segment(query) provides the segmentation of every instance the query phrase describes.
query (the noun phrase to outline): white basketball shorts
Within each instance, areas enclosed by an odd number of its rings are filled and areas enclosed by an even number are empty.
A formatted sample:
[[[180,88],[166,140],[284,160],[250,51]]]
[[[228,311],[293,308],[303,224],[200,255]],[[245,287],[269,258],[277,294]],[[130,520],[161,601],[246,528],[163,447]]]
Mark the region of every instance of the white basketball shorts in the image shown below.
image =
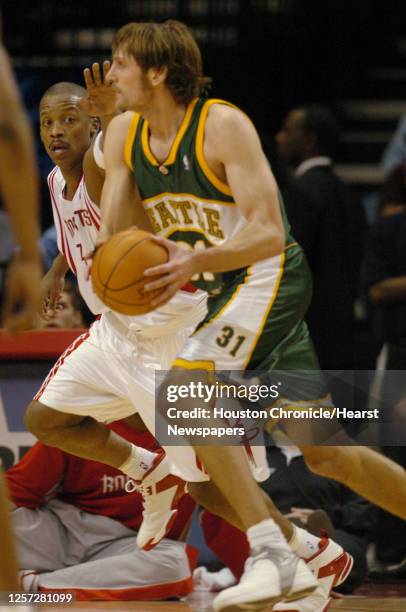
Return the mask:
[[[173,361],[194,329],[190,326],[178,332],[151,338],[127,329],[110,313],[106,313],[91,326],[90,330],[75,340],[61,356],[50,371],[34,399],[46,406],[65,413],[87,416],[106,424],[125,418],[138,412],[150,432],[154,435],[155,429],[155,373],[157,369],[169,370]],[[192,446],[163,446],[173,466],[172,472],[189,482],[209,481],[209,476],[201,470]],[[252,447],[255,457],[253,472],[259,481],[269,476],[265,453],[263,447]]]

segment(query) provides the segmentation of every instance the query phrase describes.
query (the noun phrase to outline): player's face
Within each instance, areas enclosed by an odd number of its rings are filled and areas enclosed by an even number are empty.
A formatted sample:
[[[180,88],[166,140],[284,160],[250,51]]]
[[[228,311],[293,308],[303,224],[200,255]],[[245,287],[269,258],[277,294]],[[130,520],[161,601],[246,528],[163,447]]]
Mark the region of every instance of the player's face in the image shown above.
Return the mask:
[[[147,75],[138,64],[134,58],[121,50],[117,49],[112,58],[112,64],[106,78],[110,81],[117,93],[117,105],[120,110],[133,110],[141,113],[143,108],[148,107],[152,95],[153,89],[148,79]]]
[[[302,110],[294,110],[289,113],[276,137],[278,152],[282,159],[287,163],[295,166],[301,162],[306,157],[305,152],[307,148],[307,137],[305,132],[303,129],[303,123],[304,115]]]
[[[63,170],[68,170],[82,163],[83,157],[90,145],[93,128],[90,117],[79,107],[79,97],[65,94],[46,96],[41,102],[40,109],[40,135],[46,150],[53,162]]]

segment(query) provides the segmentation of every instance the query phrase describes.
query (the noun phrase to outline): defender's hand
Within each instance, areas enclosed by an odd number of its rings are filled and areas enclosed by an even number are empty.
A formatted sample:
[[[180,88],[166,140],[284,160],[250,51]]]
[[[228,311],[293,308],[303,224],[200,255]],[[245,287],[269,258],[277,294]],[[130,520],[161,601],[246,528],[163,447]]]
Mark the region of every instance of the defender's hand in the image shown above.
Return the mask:
[[[103,74],[101,72],[99,63],[94,63],[91,68],[85,68],[83,73],[87,91],[88,97],[80,101],[80,105],[85,112],[92,116],[100,117],[108,115],[114,115],[116,111],[116,93],[110,83],[106,80],[106,76],[110,68],[110,61],[103,61]]]

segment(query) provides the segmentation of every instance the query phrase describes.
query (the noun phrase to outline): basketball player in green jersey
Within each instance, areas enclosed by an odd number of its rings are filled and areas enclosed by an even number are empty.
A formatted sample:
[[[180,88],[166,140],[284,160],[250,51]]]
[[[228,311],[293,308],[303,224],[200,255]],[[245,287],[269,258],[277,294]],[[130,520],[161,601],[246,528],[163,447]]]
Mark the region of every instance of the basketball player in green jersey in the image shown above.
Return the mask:
[[[290,236],[277,188],[254,127],[246,115],[228,103],[216,100],[203,101],[197,97],[203,83],[200,55],[196,44],[185,26],[174,21],[163,24],[128,24],[117,33],[113,49],[113,64],[108,76],[116,88],[121,108],[136,111],[134,115],[126,113],[113,121],[107,135],[105,149],[106,177],[102,200],[102,239],[121,229],[125,214],[122,195],[135,180],[153,229],[170,253],[169,263],[149,271],[152,279],[148,289],[163,288],[163,292],[155,301],[156,306],[170,299],[182,285],[192,279],[213,293],[209,314],[186,344],[174,365],[179,369],[256,369],[266,362],[270,368],[313,369],[318,365],[303,318],[308,301],[309,274],[300,248]],[[291,597],[315,587],[290,553],[285,541],[272,519],[266,502],[252,477],[240,447],[198,447],[194,449],[223,497],[223,507],[228,507],[228,519],[246,530],[252,552],[252,559],[240,584],[225,591],[215,600],[215,609],[225,610],[237,605],[261,607],[284,596]],[[405,517],[406,481],[404,470],[367,448],[352,447],[301,447],[312,470],[342,482],[364,496],[401,516]],[[197,248],[187,251],[177,241]],[[373,482],[368,481],[369,472],[374,474]]]

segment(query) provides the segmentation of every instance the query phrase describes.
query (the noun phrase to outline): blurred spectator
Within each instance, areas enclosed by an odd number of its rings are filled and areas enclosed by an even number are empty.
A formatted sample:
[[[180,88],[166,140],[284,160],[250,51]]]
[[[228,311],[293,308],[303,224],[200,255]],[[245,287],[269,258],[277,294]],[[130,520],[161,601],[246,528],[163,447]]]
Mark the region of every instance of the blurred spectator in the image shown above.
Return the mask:
[[[379,215],[382,217],[386,217],[406,211],[406,157],[404,162],[392,169],[386,177],[383,186],[380,201]]]
[[[88,327],[94,319],[93,314],[89,311],[80,294],[76,284],[65,280],[65,286],[58,303],[58,308],[54,310],[47,320],[39,319],[39,328],[44,329],[71,329]]]
[[[355,331],[354,306],[358,291],[365,225],[363,208],[354,198],[349,188],[334,174],[333,161],[339,140],[339,127],[333,114],[326,107],[304,107],[293,110],[289,113],[276,137],[280,156],[295,172],[284,194],[287,214],[292,228],[292,234],[304,249],[313,275],[313,299],[306,317],[322,368],[329,370],[352,369],[354,358],[354,335]]]
[[[6,270],[8,265],[11,260],[15,250],[16,244],[14,239],[10,221],[7,213],[0,209],[0,299],[4,290],[4,283]]]
[[[8,263],[11,259],[14,252],[16,248],[16,243],[14,238],[10,220],[8,214],[4,211],[0,209],[0,261],[1,265]]]
[[[372,228],[367,241],[365,272],[365,282],[369,297],[372,303],[378,306],[382,315],[382,340],[388,344],[388,352],[387,369],[405,369],[406,365],[406,211],[395,214],[389,214],[384,205],[382,216]]]
[[[46,272],[50,269],[55,259],[60,253],[57,243],[57,238],[56,229],[54,225],[52,225],[42,234],[40,242],[40,249],[44,265],[45,271]],[[69,268],[64,278],[74,285],[77,285],[77,278]]]
[[[394,205],[401,206],[400,202],[384,202],[381,217],[371,230],[367,244],[365,271],[366,285],[370,300],[379,310],[381,323],[380,332],[386,347],[386,366],[381,395],[380,407],[384,418],[385,430],[382,434],[383,449],[386,455],[406,468],[406,446],[391,446],[405,430],[406,392],[406,382],[404,370],[406,369],[406,211],[391,214]],[[387,566],[400,566],[406,563],[406,523],[387,513],[381,511],[377,545],[377,559]]]
[[[403,116],[399,121],[395,132],[391,140],[385,149],[382,158],[382,165],[385,171],[385,175],[389,175],[394,170],[406,162],[406,116]]]
[[[51,267],[54,260],[60,253],[57,243],[57,236],[56,229],[54,225],[52,225],[42,234],[40,242],[40,249],[42,254],[45,270],[48,271]]]
[[[354,557],[354,566],[348,578],[339,590],[346,593],[351,592],[363,582],[367,572],[366,554],[368,541],[375,532],[377,512],[374,506],[337,482],[314,474],[308,469],[298,448],[292,445],[286,446],[283,440],[279,441],[275,438],[275,445],[269,445],[267,449],[268,460],[272,473],[269,479],[260,485],[269,494],[279,510],[299,525],[318,536],[322,529]],[[204,510],[201,521],[208,546],[232,571],[238,579],[241,575],[248,552],[247,540],[243,533],[208,512]]]
[[[18,464],[8,470],[6,476],[12,500],[17,508],[11,511],[17,540],[23,590],[33,592],[65,589],[75,592],[78,600],[151,600],[185,596],[194,589],[190,570],[196,560],[196,551],[181,541],[190,521],[195,503],[186,495],[181,502],[176,520],[167,538],[163,539],[153,550],[146,552],[136,546],[136,532],[142,521],[141,495],[137,492],[127,493],[125,489],[127,477],[118,470],[106,465],[72,456],[57,449],[37,443]],[[113,430],[132,442],[156,449],[156,440],[147,432],[135,432],[125,420],[110,426]]]
[[[406,184],[405,180],[406,168],[406,116],[403,116],[399,121],[395,132],[383,153],[381,161],[381,165],[384,171],[384,181],[382,193],[379,191],[374,191],[364,195],[363,200],[369,226],[374,225],[382,211],[382,199],[387,203],[385,207],[385,214],[394,214],[397,212],[401,212],[398,208],[401,201],[406,202]]]

